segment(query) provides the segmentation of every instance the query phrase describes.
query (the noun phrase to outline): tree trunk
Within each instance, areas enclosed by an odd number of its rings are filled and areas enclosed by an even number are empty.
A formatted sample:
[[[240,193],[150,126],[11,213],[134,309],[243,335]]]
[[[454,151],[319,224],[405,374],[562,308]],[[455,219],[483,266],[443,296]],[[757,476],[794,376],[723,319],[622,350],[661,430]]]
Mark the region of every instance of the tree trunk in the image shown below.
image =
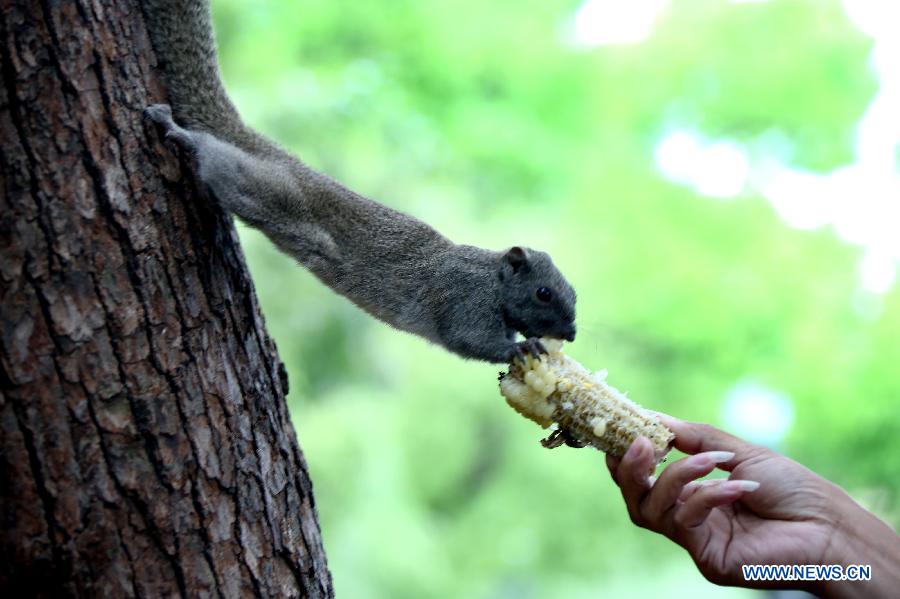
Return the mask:
[[[286,374],[265,328],[230,218],[197,194],[188,176],[140,115],[144,106],[167,99],[139,6],[110,0],[50,2],[4,0],[0,6],[2,85],[0,89],[0,280],[0,518],[0,594],[4,596],[332,596],[307,468],[286,410]]]

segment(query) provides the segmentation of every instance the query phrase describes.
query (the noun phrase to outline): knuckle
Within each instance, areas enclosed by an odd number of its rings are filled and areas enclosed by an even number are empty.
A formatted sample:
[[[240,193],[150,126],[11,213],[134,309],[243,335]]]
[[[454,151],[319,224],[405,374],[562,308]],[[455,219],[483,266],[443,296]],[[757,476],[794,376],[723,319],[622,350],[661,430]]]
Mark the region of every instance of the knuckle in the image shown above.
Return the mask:
[[[750,445],[744,453],[745,454],[744,461],[762,461],[768,459],[782,457],[770,449],[762,446],[754,445]]]
[[[708,567],[699,568],[701,573],[708,582],[721,586],[724,585],[728,585],[730,581],[729,577],[719,570]]]
[[[639,508],[638,513],[638,517],[642,523],[638,526],[649,528],[651,523],[655,521],[654,514],[652,507],[648,505],[644,505]]]
[[[691,480],[695,469],[694,466],[695,463],[690,461],[690,457],[679,460],[667,467],[660,476],[660,479],[667,484],[679,484],[682,486]]]
[[[628,511],[631,522],[635,525],[639,527],[645,528],[645,521],[639,511],[635,509],[631,508]]]

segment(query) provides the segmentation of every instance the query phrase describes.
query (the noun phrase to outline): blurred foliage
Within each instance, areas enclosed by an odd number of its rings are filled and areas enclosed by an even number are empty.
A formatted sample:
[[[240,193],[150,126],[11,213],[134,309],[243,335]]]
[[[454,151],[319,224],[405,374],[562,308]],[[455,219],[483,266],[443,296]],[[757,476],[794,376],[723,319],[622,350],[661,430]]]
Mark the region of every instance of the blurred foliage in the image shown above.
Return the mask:
[[[790,395],[797,417],[780,449],[842,485],[897,524],[900,463],[900,294],[895,290],[880,298],[861,295],[855,274],[860,250],[841,244],[831,231],[801,232],[786,228],[763,198],[748,196],[720,203],[664,181],[653,166],[653,145],[672,124],[745,141],[788,140],[791,164],[825,171],[851,160],[854,126],[877,87],[866,68],[870,42],[852,27],[836,1],[788,0],[743,4],[709,0],[675,1],[646,42],[634,45],[581,50],[566,42],[562,33],[578,4],[568,1],[273,1],[262,3],[216,0],[214,7],[225,80],[247,120],[313,165],[353,188],[434,224],[454,240],[497,249],[521,243],[548,250],[579,292],[579,338],[568,351],[588,366],[609,368],[612,382],[649,407],[723,426],[722,399],[738,381],[755,381]],[[292,413],[313,477],[326,548],[340,597],[527,597],[668,594],[673,584],[702,596],[741,595],[706,584],[678,547],[631,525],[597,452],[541,449],[541,431],[511,411],[496,392],[496,366],[467,362],[375,321],[324,287],[255,232],[242,227],[242,238],[267,321],[290,373]]]

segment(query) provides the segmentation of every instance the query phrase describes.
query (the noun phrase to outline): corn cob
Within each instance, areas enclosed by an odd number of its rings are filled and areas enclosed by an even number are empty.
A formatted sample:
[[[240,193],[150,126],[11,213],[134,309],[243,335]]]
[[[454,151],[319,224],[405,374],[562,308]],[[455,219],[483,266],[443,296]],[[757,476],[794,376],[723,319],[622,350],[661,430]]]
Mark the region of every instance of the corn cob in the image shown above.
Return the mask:
[[[620,458],[637,436],[645,436],[656,450],[656,462],[662,461],[669,450],[674,439],[673,433],[663,425],[655,414],[644,409],[605,382],[606,370],[592,374],[576,361],[562,352],[562,342],[554,339],[541,339],[548,353],[536,358],[526,354],[523,359],[514,359],[507,372],[500,375],[500,391],[512,408],[544,428],[556,424],[556,430],[541,443],[550,449],[564,443],[578,447],[589,445]]]

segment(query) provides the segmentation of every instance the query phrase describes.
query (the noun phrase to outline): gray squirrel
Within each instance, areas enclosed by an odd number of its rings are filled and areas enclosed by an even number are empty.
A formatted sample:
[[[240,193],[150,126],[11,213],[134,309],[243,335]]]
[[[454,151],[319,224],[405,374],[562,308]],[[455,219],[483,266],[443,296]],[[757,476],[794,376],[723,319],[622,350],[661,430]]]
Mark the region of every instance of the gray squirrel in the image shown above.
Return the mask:
[[[372,315],[397,328],[421,336],[465,358],[504,363],[527,352],[538,357],[545,350],[537,338],[546,336],[573,340],[575,336],[575,292],[546,253],[517,246],[502,252],[455,244],[423,222],[357,194],[304,164],[244,124],[221,83],[208,0],[143,0],[142,7],[161,70],[168,85],[172,105],[158,104],[146,108],[145,115],[165,131],[165,136],[192,154],[196,176],[222,206],[265,234],[282,250],[296,259],[324,283]],[[524,336],[526,341],[516,341],[516,332]]]

